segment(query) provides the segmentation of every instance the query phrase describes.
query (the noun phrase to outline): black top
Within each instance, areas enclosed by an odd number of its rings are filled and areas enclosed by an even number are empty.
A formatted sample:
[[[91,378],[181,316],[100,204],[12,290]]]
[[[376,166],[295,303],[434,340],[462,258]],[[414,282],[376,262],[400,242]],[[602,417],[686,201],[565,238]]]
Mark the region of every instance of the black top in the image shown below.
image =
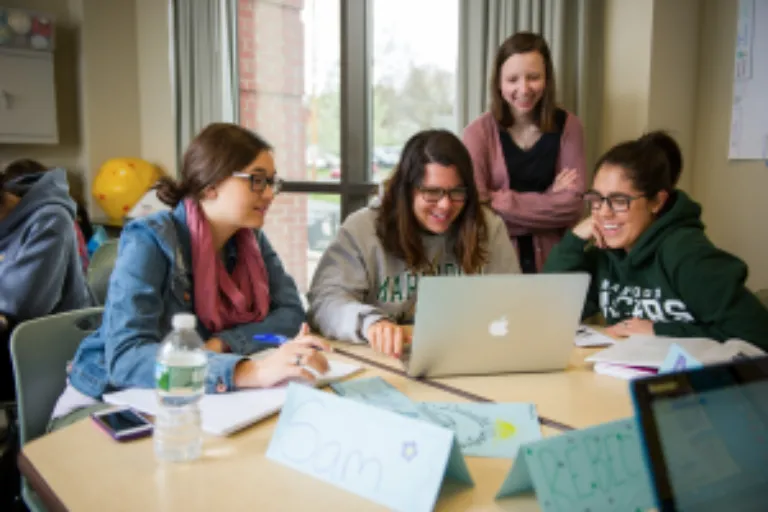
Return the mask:
[[[506,128],[498,126],[500,140],[509,176],[510,189],[520,192],[544,192],[554,183],[557,159],[559,155],[561,137],[564,130],[567,114],[564,110],[558,108],[555,112],[555,131],[543,133],[537,142],[527,151],[522,149],[516,144]],[[517,236],[517,246],[520,266],[523,273],[536,273],[535,251],[531,234]]]
[[[556,131],[543,133],[537,142],[527,151],[520,148],[515,142],[505,127],[498,126],[501,144],[509,176],[510,189],[520,192],[545,192],[553,183],[556,171],[556,164],[560,148],[560,142],[567,116],[567,112],[559,108],[555,112],[555,123]]]

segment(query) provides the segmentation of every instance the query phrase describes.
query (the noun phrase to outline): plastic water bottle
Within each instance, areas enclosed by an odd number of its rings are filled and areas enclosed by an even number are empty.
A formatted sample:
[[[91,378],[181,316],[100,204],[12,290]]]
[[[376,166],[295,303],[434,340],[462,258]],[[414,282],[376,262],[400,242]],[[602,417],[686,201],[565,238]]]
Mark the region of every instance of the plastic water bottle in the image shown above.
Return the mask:
[[[208,364],[203,341],[196,331],[196,317],[191,314],[175,314],[172,320],[173,329],[164,339],[158,352],[155,371],[156,388],[159,405],[153,435],[156,456],[161,460],[172,461],[188,461],[200,458],[202,451],[202,435],[199,402],[204,392],[204,385]]]

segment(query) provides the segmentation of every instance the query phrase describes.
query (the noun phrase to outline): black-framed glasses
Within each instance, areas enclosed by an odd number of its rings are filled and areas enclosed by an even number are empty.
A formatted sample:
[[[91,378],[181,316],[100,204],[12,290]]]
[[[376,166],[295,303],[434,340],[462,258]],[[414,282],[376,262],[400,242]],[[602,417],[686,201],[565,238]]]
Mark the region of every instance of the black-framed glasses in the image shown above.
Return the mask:
[[[425,187],[421,186],[417,188],[420,194],[425,201],[432,203],[438,202],[447,195],[452,202],[464,202],[467,198],[467,189],[464,187],[458,187],[450,189],[446,189],[437,187]]]
[[[284,181],[276,175],[270,178],[260,175],[242,172],[238,172],[231,175],[238,178],[249,179],[251,191],[261,193],[265,191],[267,186],[271,186],[274,196],[280,193],[284,185]]]
[[[589,206],[592,211],[596,211],[600,209],[605,201],[612,211],[620,213],[628,211],[632,201],[645,197],[644,195],[635,196],[619,193],[614,193],[607,196],[603,196],[599,193],[594,191],[590,191],[583,194],[583,199]]]

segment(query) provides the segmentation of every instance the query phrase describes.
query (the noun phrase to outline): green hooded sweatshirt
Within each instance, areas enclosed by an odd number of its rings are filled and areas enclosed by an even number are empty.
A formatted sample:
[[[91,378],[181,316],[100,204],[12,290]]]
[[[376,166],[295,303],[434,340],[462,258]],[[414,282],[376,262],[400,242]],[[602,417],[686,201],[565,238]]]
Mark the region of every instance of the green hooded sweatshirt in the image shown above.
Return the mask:
[[[675,191],[669,208],[639,237],[632,250],[600,250],[569,232],[550,254],[544,268],[545,272],[587,271],[591,276],[592,282],[584,310],[585,317],[601,311],[609,326],[633,317],[652,320],[656,335],[678,337],[705,337],[723,341],[732,338],[742,339],[768,350],[768,311],[744,285],[748,273],[746,264],[736,257],[715,247],[706,236],[700,219],[701,207],[681,191]]]

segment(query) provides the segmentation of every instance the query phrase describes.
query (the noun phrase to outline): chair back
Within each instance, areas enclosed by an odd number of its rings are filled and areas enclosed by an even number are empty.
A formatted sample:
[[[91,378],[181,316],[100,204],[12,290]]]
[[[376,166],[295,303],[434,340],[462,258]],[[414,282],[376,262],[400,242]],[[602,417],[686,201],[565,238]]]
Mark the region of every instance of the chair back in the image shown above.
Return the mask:
[[[96,307],[57,314],[26,321],[16,326],[12,333],[10,342],[15,381],[18,412],[20,447],[44,434],[51,415],[58,398],[66,387],[66,366],[73,357],[82,339],[99,327],[104,308]]]
[[[87,274],[87,282],[100,306],[105,304],[111,274],[117,257],[119,240],[115,239],[111,239],[104,242],[94,253],[89,262]]]

